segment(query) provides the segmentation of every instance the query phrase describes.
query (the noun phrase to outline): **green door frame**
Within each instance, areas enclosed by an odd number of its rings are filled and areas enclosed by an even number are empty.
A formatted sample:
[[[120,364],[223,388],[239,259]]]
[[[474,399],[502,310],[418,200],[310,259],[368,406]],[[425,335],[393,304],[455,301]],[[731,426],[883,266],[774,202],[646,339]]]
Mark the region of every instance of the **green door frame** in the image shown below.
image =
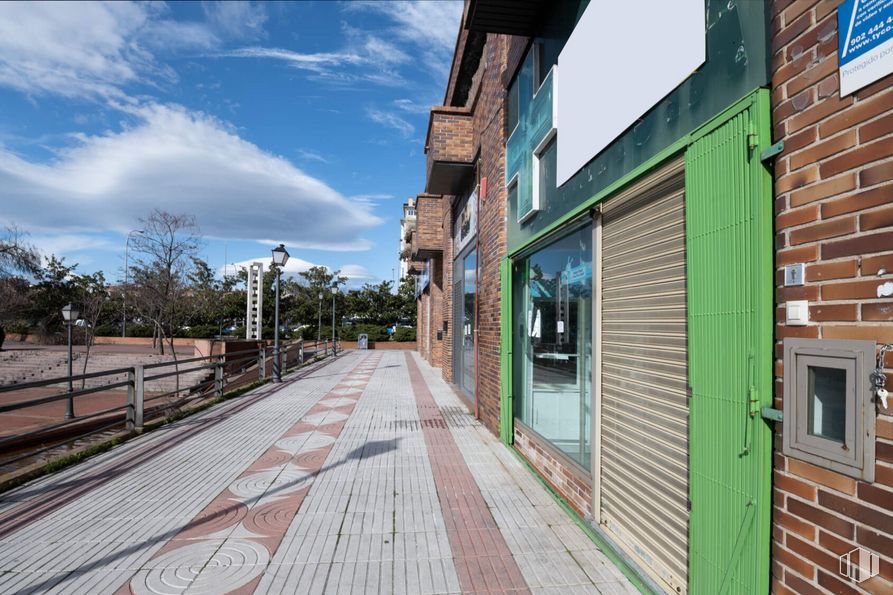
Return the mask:
[[[509,446],[513,441],[513,407],[512,362],[513,344],[512,263],[520,253],[664,162],[684,153],[686,161],[686,236],[689,283],[689,382],[691,389],[689,443],[690,458],[689,593],[768,593],[771,510],[771,429],[759,418],[760,406],[772,404],[773,268],[772,177],[760,160],[760,150],[771,145],[769,90],[757,89],[693,132],[681,138],[514,249],[501,263],[501,380],[500,439]],[[717,351],[717,316],[737,307],[742,309],[719,330],[738,329],[737,348]],[[744,216],[731,228],[713,216],[724,209]],[[718,274],[733,280],[719,291],[715,291]],[[725,468],[715,457],[735,452]],[[718,489],[724,494],[720,502],[706,499]],[[734,413],[722,408],[717,404],[733,402]],[[736,275],[729,275],[729,265],[735,266]]]

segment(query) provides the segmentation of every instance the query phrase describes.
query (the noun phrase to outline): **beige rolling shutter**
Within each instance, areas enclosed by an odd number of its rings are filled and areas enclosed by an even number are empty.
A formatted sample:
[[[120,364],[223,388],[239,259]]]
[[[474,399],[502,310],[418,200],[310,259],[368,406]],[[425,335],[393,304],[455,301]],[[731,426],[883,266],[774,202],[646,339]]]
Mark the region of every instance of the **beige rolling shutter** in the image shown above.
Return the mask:
[[[687,576],[688,524],[688,439],[686,300],[686,265],[682,161],[665,168],[604,204],[602,226],[602,291],[600,495],[601,521],[608,532],[671,592],[686,592]]]

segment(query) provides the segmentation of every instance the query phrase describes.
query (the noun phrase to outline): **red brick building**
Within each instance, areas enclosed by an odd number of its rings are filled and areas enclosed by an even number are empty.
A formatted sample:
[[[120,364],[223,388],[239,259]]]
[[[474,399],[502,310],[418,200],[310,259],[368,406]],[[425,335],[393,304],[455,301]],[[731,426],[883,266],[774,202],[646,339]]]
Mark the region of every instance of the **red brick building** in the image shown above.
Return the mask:
[[[505,215],[506,191],[502,179],[504,175],[505,117],[505,80],[511,48],[527,41],[503,35],[472,32],[463,27],[459,34],[443,105],[431,109],[425,147],[427,158],[426,192],[417,196],[418,224],[413,239],[412,256],[423,270],[418,284],[418,350],[431,364],[441,369],[444,379],[452,383],[460,395],[488,428],[498,433],[500,398],[500,262],[505,254]]]
[[[518,453],[591,528],[593,537],[644,590],[675,592],[893,593],[893,395],[886,406],[876,392],[875,359],[882,344],[893,343],[893,79],[887,76],[840,95],[838,15],[855,3],[823,0],[679,4],[695,9],[693,36],[707,17],[705,57],[614,139],[560,176],[561,142],[602,113],[562,116],[559,98],[573,72],[599,81],[601,63],[619,56],[582,60],[607,7],[589,2],[470,0],[465,10],[443,106],[432,108],[426,142],[427,180],[411,249],[419,270],[419,351],[456,389],[486,426]],[[893,22],[893,5],[863,1],[863,9]],[[635,75],[622,72],[598,93],[627,88]]]
[[[893,302],[877,289],[893,279],[893,79],[890,75],[841,98],[838,74],[838,1],[772,2],[772,107],[774,139],[784,141],[784,149],[775,162],[777,347],[776,356],[776,408],[785,408],[784,339],[868,340],[876,344],[893,343]],[[875,453],[873,482],[782,453],[781,423],[777,428],[774,485],[772,585],[775,592],[893,593],[893,403],[886,409],[879,403],[867,403],[878,410],[873,436]],[[879,577],[856,583],[840,576],[840,556],[860,546],[879,554]],[[785,305],[794,300],[808,300],[809,322],[804,326],[787,325]],[[804,284],[785,286],[785,265],[804,264]]]

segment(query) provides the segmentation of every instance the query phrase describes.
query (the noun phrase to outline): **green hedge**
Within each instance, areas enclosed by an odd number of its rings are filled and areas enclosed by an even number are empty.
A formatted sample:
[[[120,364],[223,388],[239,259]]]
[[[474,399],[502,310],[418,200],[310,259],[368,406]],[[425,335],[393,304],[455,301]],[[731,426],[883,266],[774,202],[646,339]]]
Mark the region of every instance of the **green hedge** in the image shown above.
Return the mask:
[[[394,340],[400,342],[409,342],[416,341],[416,329],[413,327],[398,327],[394,335]]]

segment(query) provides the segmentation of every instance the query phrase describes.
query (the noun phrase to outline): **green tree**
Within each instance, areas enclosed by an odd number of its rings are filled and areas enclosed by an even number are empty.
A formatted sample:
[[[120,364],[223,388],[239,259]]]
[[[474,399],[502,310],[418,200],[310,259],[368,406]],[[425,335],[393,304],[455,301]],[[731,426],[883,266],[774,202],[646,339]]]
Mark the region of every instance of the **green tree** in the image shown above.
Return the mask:
[[[64,259],[51,255],[47,260],[45,267],[37,274],[38,281],[28,290],[28,302],[22,313],[29,325],[37,328],[40,335],[46,337],[63,330],[64,322],[60,311],[67,303],[77,303],[78,293],[72,280],[77,264],[67,265]]]

